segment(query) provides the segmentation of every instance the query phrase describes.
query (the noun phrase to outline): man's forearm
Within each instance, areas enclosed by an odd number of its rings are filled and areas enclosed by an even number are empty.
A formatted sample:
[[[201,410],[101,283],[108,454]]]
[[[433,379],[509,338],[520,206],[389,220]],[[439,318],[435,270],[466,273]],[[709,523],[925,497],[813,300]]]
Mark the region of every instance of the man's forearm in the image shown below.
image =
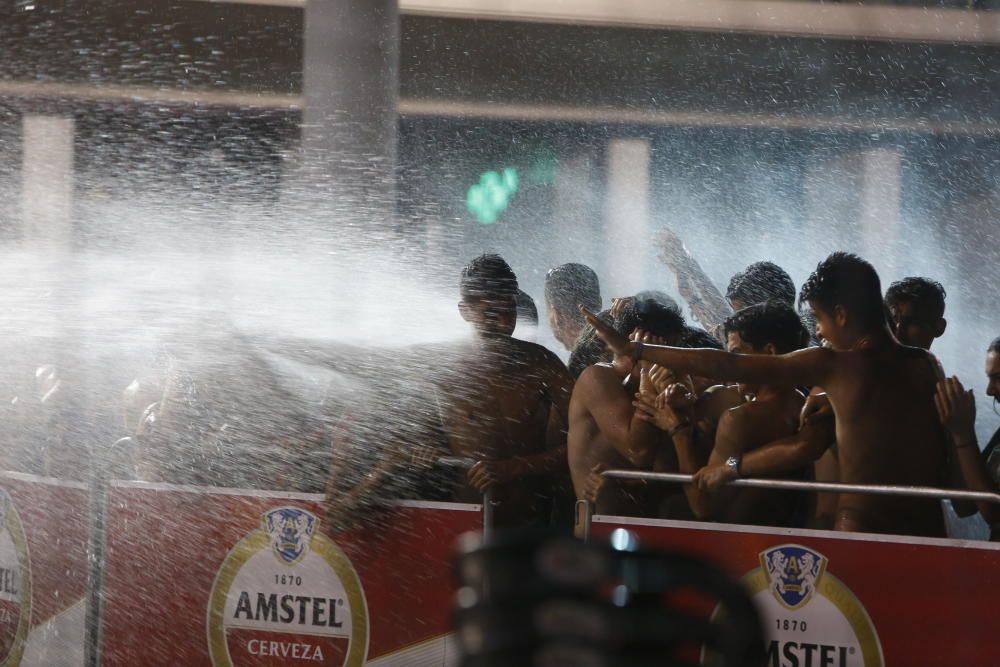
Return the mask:
[[[745,477],[763,477],[790,472],[812,463],[819,459],[833,441],[833,436],[823,443],[824,438],[822,433],[803,432],[807,429],[816,428],[807,425],[803,430],[760,448],[748,452],[743,455],[740,464],[740,474]]]
[[[967,488],[971,490],[995,493],[997,489],[985,465],[979,448],[977,439],[974,432],[953,435],[954,444],[953,455],[957,460],[959,471]],[[981,515],[991,525],[1000,521],[1000,509],[993,503],[976,503]]]
[[[672,439],[677,455],[679,472],[688,474],[692,474],[703,467],[707,461],[707,457],[702,456],[696,445],[694,428],[689,427],[677,432]],[[715,496],[712,492],[700,490],[696,484],[684,484],[683,490],[690,506],[696,517],[700,519],[709,519],[714,513],[713,501]]]

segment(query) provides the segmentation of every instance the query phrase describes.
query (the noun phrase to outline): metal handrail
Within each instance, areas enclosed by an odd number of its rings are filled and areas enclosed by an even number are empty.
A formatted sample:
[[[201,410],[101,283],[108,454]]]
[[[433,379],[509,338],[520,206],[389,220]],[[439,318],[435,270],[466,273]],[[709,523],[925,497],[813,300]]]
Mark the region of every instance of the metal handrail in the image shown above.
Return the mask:
[[[741,478],[726,482],[727,486],[822,492],[851,493],[974,501],[1000,504],[1000,494],[993,493],[919,486],[870,485],[753,478]],[[601,473],[604,478],[631,479],[655,482],[686,483],[693,483],[693,474],[671,473],[628,470],[606,470]]]

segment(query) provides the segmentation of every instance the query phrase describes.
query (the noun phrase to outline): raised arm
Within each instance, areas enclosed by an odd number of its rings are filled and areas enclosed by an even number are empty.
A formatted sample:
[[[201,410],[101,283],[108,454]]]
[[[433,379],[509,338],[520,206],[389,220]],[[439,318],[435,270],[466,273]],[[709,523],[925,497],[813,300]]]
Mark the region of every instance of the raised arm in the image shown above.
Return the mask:
[[[836,352],[823,348],[811,348],[784,355],[747,355],[735,354],[709,349],[687,349],[634,343],[581,306],[581,311],[597,333],[616,354],[627,356],[652,362],[668,368],[679,374],[689,374],[713,379],[719,381],[736,381],[758,384],[769,384],[783,386],[810,386],[826,384],[830,376]]]
[[[660,258],[675,275],[680,294],[690,307],[696,320],[709,331],[717,327],[733,312],[728,302],[684,245],[680,238],[670,230],[666,230],[657,241],[661,251]]]
[[[618,377],[610,369],[599,366],[591,366],[579,377],[574,390],[574,401],[579,400],[595,422],[603,435],[608,439],[618,452],[638,468],[649,468],[654,460],[659,440],[659,430],[653,425],[642,420],[633,408],[631,399],[622,388]]]

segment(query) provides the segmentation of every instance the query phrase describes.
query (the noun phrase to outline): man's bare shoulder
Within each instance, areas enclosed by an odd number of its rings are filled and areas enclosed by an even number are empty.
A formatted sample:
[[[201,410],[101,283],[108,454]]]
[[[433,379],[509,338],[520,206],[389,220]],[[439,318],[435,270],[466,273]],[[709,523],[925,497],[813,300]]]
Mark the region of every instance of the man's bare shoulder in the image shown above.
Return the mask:
[[[623,380],[610,364],[603,363],[599,363],[590,366],[583,371],[576,382],[576,387],[600,387],[621,386]]]

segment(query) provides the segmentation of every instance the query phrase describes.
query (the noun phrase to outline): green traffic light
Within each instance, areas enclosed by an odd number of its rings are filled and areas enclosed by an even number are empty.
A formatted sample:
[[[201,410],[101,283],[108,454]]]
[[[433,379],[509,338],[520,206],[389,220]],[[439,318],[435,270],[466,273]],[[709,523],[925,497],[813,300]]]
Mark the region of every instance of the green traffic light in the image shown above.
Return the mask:
[[[496,222],[498,215],[508,207],[510,198],[517,192],[519,184],[519,177],[516,169],[508,167],[499,172],[495,171],[487,171],[480,175],[479,182],[469,187],[466,197],[467,208],[481,224],[492,224]]]

